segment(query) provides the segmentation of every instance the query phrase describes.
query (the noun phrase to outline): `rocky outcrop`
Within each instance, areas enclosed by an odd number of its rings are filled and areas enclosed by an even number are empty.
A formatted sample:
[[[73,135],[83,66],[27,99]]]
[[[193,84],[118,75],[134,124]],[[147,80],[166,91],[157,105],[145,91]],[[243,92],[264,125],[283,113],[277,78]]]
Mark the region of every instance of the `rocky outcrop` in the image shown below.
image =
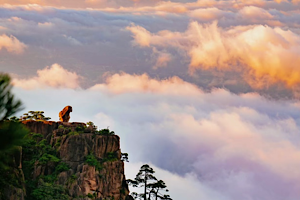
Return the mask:
[[[125,200],[129,193],[128,187],[126,183],[124,172],[124,164],[121,160],[120,139],[118,135],[102,135],[91,127],[86,127],[85,123],[75,123],[40,121],[25,121],[24,123],[31,132],[42,134],[42,136],[39,140],[44,141],[46,145],[50,145],[55,152],[56,156],[59,160],[50,161],[46,163],[41,163],[41,159],[36,161],[32,175],[32,179],[39,181],[40,178],[56,173],[55,184],[60,185],[66,190],[69,199],[77,199],[86,200],[90,199],[105,200]],[[60,171],[58,169],[58,164],[68,166],[68,168]]]

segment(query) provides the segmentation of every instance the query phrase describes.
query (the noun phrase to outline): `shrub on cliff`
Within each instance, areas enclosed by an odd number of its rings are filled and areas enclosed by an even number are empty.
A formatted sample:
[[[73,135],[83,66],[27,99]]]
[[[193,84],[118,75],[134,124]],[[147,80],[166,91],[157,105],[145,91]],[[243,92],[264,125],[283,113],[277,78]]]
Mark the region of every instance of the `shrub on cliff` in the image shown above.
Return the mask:
[[[32,193],[32,197],[36,200],[67,200],[70,198],[65,194],[65,189],[60,185],[55,184],[51,183],[47,183],[42,181],[41,182],[36,189],[34,189]]]
[[[115,132],[114,131],[110,131],[109,128],[105,128],[107,129],[102,129],[97,132],[96,133],[96,134],[103,135],[115,135]]]
[[[91,166],[95,166],[95,169],[99,171],[101,171],[103,167],[102,165],[97,159],[94,155],[95,154],[90,153],[90,154],[86,156],[86,158],[85,163],[86,163]]]

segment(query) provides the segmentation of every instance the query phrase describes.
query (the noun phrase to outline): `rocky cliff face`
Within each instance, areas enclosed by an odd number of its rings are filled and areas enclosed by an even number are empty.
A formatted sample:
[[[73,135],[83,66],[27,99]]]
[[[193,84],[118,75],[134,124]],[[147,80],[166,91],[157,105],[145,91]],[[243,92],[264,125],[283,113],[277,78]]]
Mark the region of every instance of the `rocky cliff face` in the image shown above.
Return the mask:
[[[71,123],[59,122],[37,121],[25,121],[24,124],[33,133],[31,137],[36,139],[36,148],[25,148],[24,151],[31,153],[31,157],[24,155],[24,161],[29,166],[26,173],[33,180],[32,184],[39,189],[31,189],[32,198],[38,199],[39,191],[43,196],[43,189],[48,195],[47,186],[51,189],[58,187],[56,193],[59,191],[64,195],[60,199],[75,199],[86,200],[90,199],[103,200],[125,200],[129,192],[125,179],[124,170],[124,164],[121,160],[120,141],[119,136],[102,133],[94,130],[92,126],[86,127],[85,123]],[[33,163],[31,162],[33,157],[37,159]],[[32,167],[28,163],[32,163]]]

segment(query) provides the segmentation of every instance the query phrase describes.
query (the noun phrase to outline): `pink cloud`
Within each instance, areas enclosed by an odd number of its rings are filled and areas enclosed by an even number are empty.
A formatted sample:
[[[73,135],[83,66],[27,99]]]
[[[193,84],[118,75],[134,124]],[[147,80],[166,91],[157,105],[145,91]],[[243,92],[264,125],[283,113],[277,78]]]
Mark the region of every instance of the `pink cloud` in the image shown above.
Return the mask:
[[[1,49],[5,49],[9,52],[19,54],[24,52],[24,50],[27,46],[23,43],[19,41],[16,37],[12,36],[8,36],[4,34],[2,35],[0,35],[0,51]]]

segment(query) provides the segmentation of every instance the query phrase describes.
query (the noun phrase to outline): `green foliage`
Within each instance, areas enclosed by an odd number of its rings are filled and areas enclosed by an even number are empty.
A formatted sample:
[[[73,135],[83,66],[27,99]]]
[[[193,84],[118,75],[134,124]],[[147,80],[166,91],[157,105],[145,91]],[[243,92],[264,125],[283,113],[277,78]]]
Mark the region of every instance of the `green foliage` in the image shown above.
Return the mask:
[[[72,131],[68,133],[68,136],[77,135],[79,135],[79,133],[80,132]]]
[[[37,149],[39,157],[37,160],[39,161],[38,164],[41,165],[45,165],[49,162],[53,162],[56,163],[60,162],[60,159],[56,157],[56,153],[55,149],[48,144],[46,139],[44,139],[42,140],[35,145],[37,146],[35,146]]]
[[[5,153],[7,153],[14,149],[16,148],[14,147],[20,146],[22,145],[24,141],[23,138],[29,133],[27,129],[21,124],[16,122],[3,121],[1,122],[0,120],[0,152]]]
[[[58,138],[55,144],[55,147],[59,147],[61,143],[61,138]]]
[[[43,181],[47,183],[54,183],[57,179],[57,178],[56,174],[52,173],[54,174],[44,175],[39,176],[39,181]]]
[[[45,117],[44,115],[44,111],[29,111],[28,113],[24,113],[23,116],[20,117],[21,120],[30,120],[43,121],[47,121],[51,119],[50,117]]]
[[[96,125],[92,122],[90,121],[86,123],[90,128],[91,126],[93,131],[97,131],[97,126],[94,126]]]
[[[11,83],[11,79],[9,75],[0,73],[0,121],[6,120],[6,119],[22,109],[22,107],[21,109],[22,104],[20,100],[15,100],[15,98],[13,94],[11,92],[12,87]]]
[[[57,179],[57,175],[63,171],[69,170],[68,165],[60,160],[56,155],[56,149],[49,145],[46,139],[42,139],[44,135],[33,133],[26,135],[25,141],[23,145],[23,170],[26,182],[26,194],[27,192],[26,200],[38,200],[43,198],[39,195],[44,191],[44,189],[48,188],[50,193],[46,193],[45,199],[60,199],[64,199],[64,195],[62,192],[62,196],[57,195],[54,193],[58,191],[62,188],[54,185],[54,183]],[[38,177],[38,181],[34,181],[32,176],[32,172],[36,163],[37,160],[39,165],[46,165],[51,161],[56,166],[54,172],[51,174]],[[51,185],[55,186],[51,192]],[[50,196],[54,194],[53,198]]]
[[[14,159],[20,158],[20,150],[18,146],[23,145],[23,138],[28,134],[28,130],[21,124],[20,124],[16,118],[12,117],[10,121],[8,118],[17,112],[21,110],[21,101],[15,99],[14,95],[11,92],[12,87],[11,82],[11,78],[6,74],[0,73],[0,200],[4,189],[9,185],[20,186],[20,177],[18,177],[19,172]]]
[[[96,166],[98,162],[98,161],[93,154],[90,154],[86,156],[86,158],[85,163],[86,163],[91,166]]]
[[[102,129],[96,132],[96,134],[103,135],[115,135],[114,131],[110,131],[109,128],[105,128],[107,129]]]
[[[102,162],[110,162],[117,161],[118,160],[117,153],[115,152],[110,152],[106,153],[106,154]]]
[[[38,133],[31,133],[31,137],[34,139],[43,138],[43,135]]]
[[[86,156],[86,158],[85,163],[86,163],[91,166],[95,166],[96,170],[101,171],[103,168],[102,164],[101,164],[93,154],[90,154]]]
[[[67,195],[65,194],[65,190],[62,186],[51,183],[47,183],[43,182],[40,184],[39,184],[37,188],[33,190],[32,195],[33,199],[38,200],[67,200],[69,199]]]
[[[58,164],[55,169],[55,173],[58,174],[64,171],[68,171],[70,168],[66,163],[62,162]]]
[[[98,130],[97,132],[97,126],[95,126],[93,122],[90,121],[86,123],[89,127],[92,127],[92,129],[96,135],[104,135],[106,136],[111,135],[115,135],[115,132],[114,131],[110,131],[109,128],[110,127],[108,127],[104,129]]]
[[[46,153],[44,153],[39,159],[39,163],[40,165],[44,165],[48,163],[48,162],[52,162],[56,163],[60,162],[60,159],[53,155]]]
[[[50,154],[54,156],[56,155],[56,150],[50,145],[48,143],[46,139],[44,139],[42,140],[36,144],[37,149],[38,147],[39,152],[39,156],[42,156],[44,154]]]
[[[70,176],[68,180],[69,183],[74,183],[72,182],[76,181],[77,178],[79,178],[74,174]]]
[[[75,129],[76,132],[83,133],[85,128],[82,126],[77,126]]]
[[[90,121],[86,123],[88,126],[94,126],[94,123],[91,121]]]
[[[12,117],[11,118],[10,116],[9,121],[14,122],[20,122],[20,119],[18,117],[14,116]]]
[[[20,176],[20,170],[12,167],[1,167],[0,170],[0,178],[1,176],[0,183],[0,187],[1,185],[0,192],[0,199],[2,199],[1,195],[3,191],[4,188],[9,185],[19,188],[21,188],[22,182],[22,180]]]

